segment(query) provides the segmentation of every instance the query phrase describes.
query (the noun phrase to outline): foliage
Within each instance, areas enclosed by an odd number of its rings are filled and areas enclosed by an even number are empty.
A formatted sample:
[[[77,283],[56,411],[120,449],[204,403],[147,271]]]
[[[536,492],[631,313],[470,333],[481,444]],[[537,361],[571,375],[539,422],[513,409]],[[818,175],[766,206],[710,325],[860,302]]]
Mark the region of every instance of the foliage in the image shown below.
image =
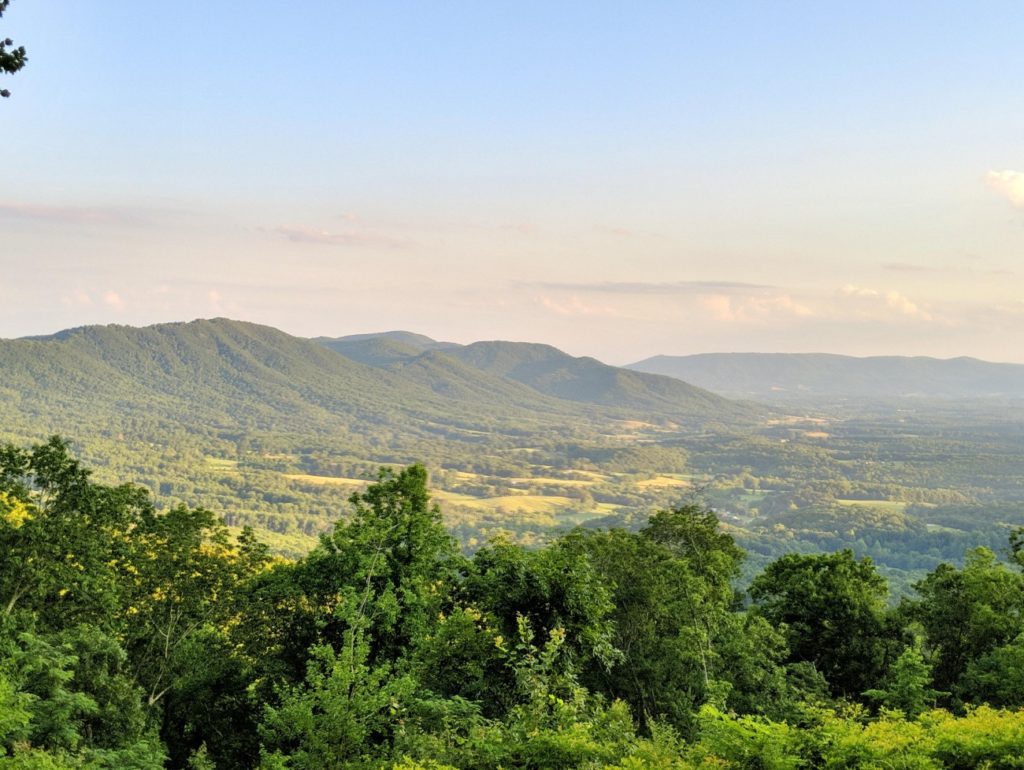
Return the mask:
[[[969,554],[964,567],[939,566],[917,584],[919,597],[892,609],[874,564],[849,552],[781,556],[752,581],[750,607],[737,587],[744,553],[711,509],[693,503],[661,509],[635,530],[571,531],[533,550],[496,540],[469,557],[460,554],[431,499],[424,466],[379,471],[376,482],[350,496],[346,514],[308,555],[292,562],[273,558],[249,529],[234,538],[209,510],[176,505],[159,509],[143,489],[96,483],[57,437],[27,450],[0,446],[0,600],[0,768],[300,770],[455,770],[801,768],[1021,768],[1024,753],[1022,575],[983,548]]]
[[[932,668],[923,658],[919,640],[915,639],[914,645],[908,646],[893,663],[887,676],[884,689],[868,689],[864,695],[879,702],[884,708],[902,713],[910,718],[915,718],[930,707],[934,707],[938,697],[949,694],[931,688]]]
[[[905,612],[923,625],[935,657],[935,685],[941,689],[958,692],[968,685],[961,680],[972,662],[1011,642],[1024,629],[1024,576],[999,562],[990,550],[979,548],[969,553],[964,568],[957,569],[950,565],[942,565],[914,586],[921,598],[905,605]]]
[[[22,46],[13,49],[13,41],[7,37],[0,41],[0,72],[7,74],[14,74],[23,68],[27,61],[26,49]],[[11,0],[0,0],[0,18],[8,7]],[[6,89],[0,89],[0,97],[10,97],[10,92]]]
[[[884,579],[878,575],[870,559],[857,560],[852,551],[846,550],[834,554],[817,556],[790,554],[772,563],[751,585],[750,595],[758,604],[758,610],[770,622],[783,629],[787,637],[792,662],[810,662],[822,673],[836,695],[856,696],[870,688],[884,669],[891,645],[884,624],[886,585]]]

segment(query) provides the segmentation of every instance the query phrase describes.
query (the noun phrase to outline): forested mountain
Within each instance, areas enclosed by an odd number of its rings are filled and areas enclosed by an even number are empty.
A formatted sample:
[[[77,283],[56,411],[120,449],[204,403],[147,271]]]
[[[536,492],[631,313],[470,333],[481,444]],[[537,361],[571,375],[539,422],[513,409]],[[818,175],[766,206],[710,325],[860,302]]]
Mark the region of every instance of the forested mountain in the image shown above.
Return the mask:
[[[225,418],[238,421],[238,425],[289,430],[380,422],[397,413],[404,413],[411,429],[415,419],[494,422],[496,404],[521,412],[523,420],[546,414],[569,419],[586,414],[576,403],[595,404],[619,411],[601,413],[604,418],[645,418],[656,415],[699,422],[728,420],[756,415],[755,410],[668,379],[618,370],[588,359],[575,359],[547,347],[545,355],[563,367],[577,361],[572,388],[553,384],[557,371],[546,377],[525,377],[498,367],[465,365],[458,347],[442,352],[447,346],[409,333],[317,342],[294,337],[268,327],[221,318],[138,328],[119,326],[83,327],[44,337],[0,341],[0,365],[6,374],[2,387],[26,408],[55,399],[106,409],[116,404],[119,411],[201,420],[226,427]],[[620,379],[627,383],[644,383],[650,392],[637,396],[610,386]]]
[[[356,361],[394,370],[396,364],[407,364],[418,357],[430,362],[429,367],[445,366],[445,359],[455,359],[489,376],[523,384],[538,392],[561,400],[630,410],[649,416],[653,414],[703,419],[716,415],[727,419],[754,415],[761,411],[751,405],[728,403],[706,391],[678,381],[674,378],[636,372],[608,365],[589,357],[574,357],[546,344],[500,341],[482,341],[463,346],[452,343],[438,343],[425,336],[403,332],[388,332],[377,335],[360,335],[334,339],[320,337],[316,340]],[[465,373],[457,377],[454,370],[451,379],[470,379]]]
[[[330,348],[354,360],[375,366],[380,366],[410,358],[429,350],[441,350],[459,346],[455,343],[438,342],[426,336],[405,331],[382,332],[384,333],[350,335],[338,338],[316,337],[313,341]]]
[[[685,356],[660,355],[628,365],[628,369],[671,376],[730,397],[793,401],[804,398],[854,397],[875,398],[931,397],[952,399],[1001,398],[1024,399],[1024,365],[988,362],[966,357],[951,359],[891,356],[862,358],[828,354],[715,353]]]
[[[442,349],[460,346],[456,343],[438,341],[422,334],[401,330],[382,332],[347,335],[335,338],[323,337],[314,338],[315,341],[343,352],[348,347],[356,343],[378,340],[387,340],[409,346],[420,352],[427,350]]]
[[[297,338],[268,327],[219,318],[138,328],[122,326],[84,327],[31,339],[0,340],[0,422],[3,439],[34,442],[56,433],[73,435],[81,455],[110,478],[129,476],[170,500],[219,508],[231,525],[250,524],[275,533],[275,549],[301,554],[338,514],[340,505],[379,465],[420,461],[452,471],[445,483],[452,496],[446,510],[469,544],[495,530],[533,532],[600,511],[607,514],[609,505],[556,477],[597,458],[615,468],[651,467],[682,471],[683,450],[635,447],[638,429],[646,442],[722,429],[745,430],[757,420],[759,411],[663,378],[624,372],[626,379],[644,378],[671,383],[671,399],[611,403],[560,398],[449,355],[445,344],[407,333],[320,342]],[[652,489],[629,494],[607,493],[617,502],[661,499],[666,490]],[[529,478],[536,474],[547,477],[543,490]],[[340,344],[358,361],[329,348]]]

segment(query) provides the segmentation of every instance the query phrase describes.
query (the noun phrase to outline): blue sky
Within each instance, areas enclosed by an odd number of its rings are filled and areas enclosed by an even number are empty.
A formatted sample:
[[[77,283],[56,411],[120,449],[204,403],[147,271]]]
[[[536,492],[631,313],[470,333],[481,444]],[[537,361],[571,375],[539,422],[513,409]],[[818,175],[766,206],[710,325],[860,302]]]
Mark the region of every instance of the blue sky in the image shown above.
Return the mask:
[[[0,23],[0,32],[29,48],[30,65],[5,81],[0,208],[0,337],[42,333],[85,323],[145,323],[222,315],[271,324],[303,336],[404,328],[459,341],[486,338],[541,340],[618,363],[655,354],[742,350],[959,355],[1024,362],[1024,100],[1020,98],[1024,9],[1019,3],[699,3],[265,2],[83,3],[15,0]]]

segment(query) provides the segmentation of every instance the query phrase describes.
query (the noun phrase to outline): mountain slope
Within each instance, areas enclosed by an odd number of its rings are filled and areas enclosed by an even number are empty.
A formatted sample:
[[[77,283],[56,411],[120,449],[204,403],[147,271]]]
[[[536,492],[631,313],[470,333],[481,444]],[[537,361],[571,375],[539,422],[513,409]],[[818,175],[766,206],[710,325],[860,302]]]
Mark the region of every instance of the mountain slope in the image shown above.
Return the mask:
[[[608,365],[589,357],[573,357],[549,345],[498,341],[476,343],[447,352],[481,370],[523,383],[543,393],[565,400],[679,416],[717,415],[721,417],[737,417],[754,412],[742,405],[727,401],[705,390],[668,377],[636,372]]]
[[[377,447],[406,446],[441,435],[460,441],[473,432],[559,431],[583,421],[595,426],[616,420],[666,418],[696,429],[705,424],[749,420],[754,411],[674,380],[617,369],[590,359],[576,359],[547,346],[512,343],[477,343],[463,348],[407,334],[317,341],[297,338],[269,327],[220,318],[137,328],[114,325],[75,328],[45,337],[0,341],[1,396],[0,415],[12,427],[31,424],[35,430],[92,432],[99,425],[108,433],[156,437],[169,431],[231,435],[254,431],[314,436],[350,435]]]
[[[5,374],[0,390],[23,414],[60,414],[63,420],[94,417],[121,423],[127,418],[168,423],[198,429],[286,431],[314,435],[343,431],[371,435],[383,424],[409,437],[430,434],[434,426],[450,423],[485,429],[501,425],[524,425],[546,420],[561,423],[585,416],[581,409],[500,379],[487,377],[450,358],[431,363],[429,357],[414,366],[415,352],[399,341],[361,341],[353,344],[378,346],[373,359],[379,362],[388,345],[394,369],[363,364],[313,341],[294,337],[269,327],[223,319],[214,319],[137,328],[122,326],[83,327],[40,338],[0,341],[0,367]]]
[[[1024,365],[987,362],[972,358],[938,359],[923,357],[871,357],[861,358],[827,354],[774,354],[743,353],[739,354],[707,354],[687,356],[657,356],[629,365],[629,369],[675,377],[727,396],[775,400],[814,397],[851,397],[874,398],[924,397],[951,398],[1024,398]]]
[[[759,412],[755,407],[728,401],[707,391],[664,376],[646,374],[610,366],[588,357],[576,358],[545,344],[497,341],[478,342],[463,346],[450,343],[437,343],[423,336],[393,332],[334,339],[321,338],[317,341],[357,361],[407,375],[440,391],[456,393],[469,391],[504,399],[521,399],[529,389],[533,394],[566,403],[618,410],[642,418],[657,416],[701,422],[745,420]],[[416,347],[426,350],[416,354]]]

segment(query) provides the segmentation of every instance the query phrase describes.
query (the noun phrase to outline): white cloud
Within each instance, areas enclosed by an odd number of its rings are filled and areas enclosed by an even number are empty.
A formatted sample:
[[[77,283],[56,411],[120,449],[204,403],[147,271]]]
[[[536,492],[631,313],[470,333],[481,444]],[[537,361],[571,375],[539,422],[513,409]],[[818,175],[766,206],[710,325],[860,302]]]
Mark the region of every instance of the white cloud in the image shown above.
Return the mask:
[[[700,281],[629,282],[542,282],[524,284],[551,290],[626,295],[669,294],[699,294],[709,292],[726,294],[758,292],[776,290],[774,286],[734,281],[706,280]]]
[[[569,317],[580,316],[592,316],[621,317],[623,314],[614,308],[586,303],[574,295],[559,301],[548,296],[541,296],[539,300],[541,305],[548,310],[558,315]]]
[[[841,292],[844,295],[854,297],[863,297],[870,298],[880,296],[880,294],[877,290],[865,288],[849,284],[842,287]]]
[[[124,301],[118,293],[112,290],[109,290],[103,294],[103,302],[108,306],[119,311],[124,309],[125,305]]]
[[[883,309],[924,321],[933,321],[932,315],[908,297],[894,290],[885,291],[853,285],[845,285],[840,291],[841,295],[858,300],[861,314],[866,316],[879,315],[878,311]]]
[[[905,315],[919,318],[923,320],[932,320],[932,316],[908,298],[895,291],[888,291],[885,296],[887,306]]]
[[[80,289],[75,290],[61,297],[61,302],[65,307],[78,308],[83,308],[93,305],[92,299],[88,293]]]
[[[760,322],[783,318],[806,318],[816,316],[815,311],[805,304],[796,300],[788,294],[778,294],[770,296],[733,296],[721,293],[701,295],[698,302],[715,320],[733,322]]]
[[[988,186],[1009,200],[1014,206],[1024,208],[1024,172],[1008,170],[989,171],[986,176]]]

